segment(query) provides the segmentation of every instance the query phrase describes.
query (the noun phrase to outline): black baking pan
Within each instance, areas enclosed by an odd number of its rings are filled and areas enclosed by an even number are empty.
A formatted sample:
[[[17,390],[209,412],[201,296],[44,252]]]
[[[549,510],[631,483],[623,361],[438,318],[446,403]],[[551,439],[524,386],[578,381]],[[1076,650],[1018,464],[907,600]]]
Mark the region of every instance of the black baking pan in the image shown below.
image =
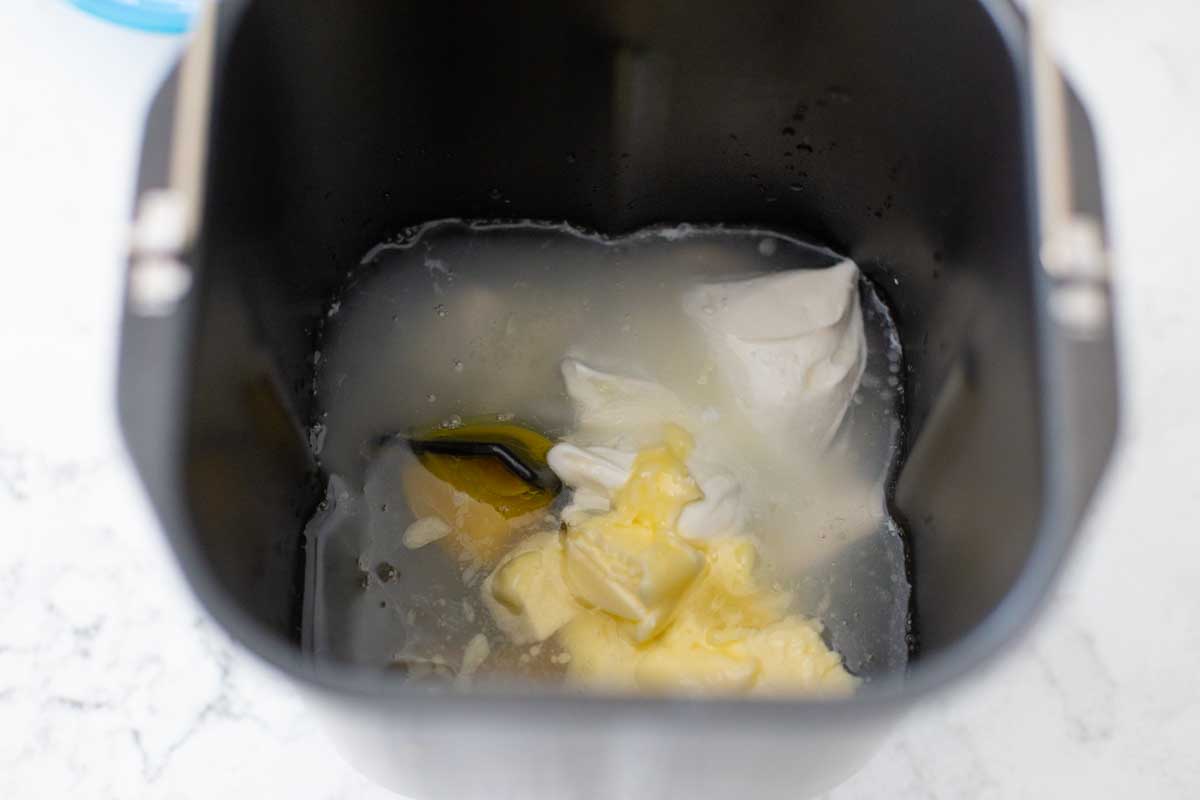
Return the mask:
[[[416,3],[227,0],[209,14],[184,62],[164,83],[147,120],[120,362],[119,413],[130,451],[187,577],[206,608],[244,645],[328,701],[401,721],[450,738],[464,724],[522,724],[513,749],[576,741],[583,719],[596,740],[638,729],[675,748],[685,739],[706,760],[694,726],[713,725],[725,741],[787,731],[792,749],[835,762],[814,737],[878,728],[914,700],[1002,650],[1029,622],[1069,549],[1116,436],[1117,388],[1097,160],[1087,116],[1040,51],[1029,23],[1005,3],[778,0],[732,4],[710,2]],[[450,217],[560,220],[611,235],[678,222],[757,226],[817,241],[854,258],[895,312],[905,354],[906,455],[888,499],[906,531],[913,595],[913,658],[905,676],[880,676],[843,703],[625,700],[555,696],[422,695],[378,673],[308,660],[299,647],[304,565],[301,534],[326,484],[305,437],[315,418],[311,360],[327,302],[368,249],[409,225]],[[739,773],[709,765],[702,784],[712,793],[736,786]],[[454,770],[432,768],[422,790],[454,796]],[[769,760],[762,769],[790,774],[800,767]]]

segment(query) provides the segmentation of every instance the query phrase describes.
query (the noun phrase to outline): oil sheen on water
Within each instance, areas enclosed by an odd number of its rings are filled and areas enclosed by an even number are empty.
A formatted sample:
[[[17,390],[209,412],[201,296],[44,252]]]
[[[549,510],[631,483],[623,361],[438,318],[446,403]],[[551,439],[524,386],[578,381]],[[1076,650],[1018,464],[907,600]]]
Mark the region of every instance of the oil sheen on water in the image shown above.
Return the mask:
[[[424,225],[370,251],[326,311],[313,386],[321,412],[309,440],[330,480],[326,499],[308,528],[304,646],[320,658],[382,667],[402,662],[432,673],[459,665],[470,639],[482,631],[493,645],[481,679],[562,672],[550,642],[531,659],[528,650],[508,649],[478,597],[482,579],[439,547],[405,548],[400,537],[412,521],[398,477],[406,455],[400,447],[377,452],[370,444],[381,434],[484,416],[520,420],[554,439],[571,431],[572,411],[559,366],[569,356],[592,367],[661,383],[690,405],[730,419],[732,401],[714,379],[705,343],[680,298],[700,283],[745,278],[776,271],[827,267],[840,259],[830,251],[765,231],[681,226],[650,230],[619,239],[590,236],[561,225],[442,222]],[[782,464],[744,447],[742,475],[751,475],[752,530],[773,575],[796,595],[796,611],[819,619],[850,672],[866,677],[899,671],[906,664],[909,593],[900,529],[885,511],[885,487],[896,457],[902,416],[901,352],[891,315],[869,282],[859,286],[868,351],[864,376],[835,439],[821,455]]]

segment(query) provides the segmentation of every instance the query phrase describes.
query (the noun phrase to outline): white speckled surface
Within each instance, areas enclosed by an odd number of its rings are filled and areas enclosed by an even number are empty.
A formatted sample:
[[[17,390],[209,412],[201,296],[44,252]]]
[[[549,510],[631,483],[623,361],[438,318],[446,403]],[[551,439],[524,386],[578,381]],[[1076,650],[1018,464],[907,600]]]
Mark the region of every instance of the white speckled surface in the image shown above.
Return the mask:
[[[290,689],[215,628],[185,589],[131,472],[115,428],[113,374],[124,230],[142,113],[179,42],[127,32],[80,15],[60,0],[8,0],[0,12],[0,219],[4,309],[0,321],[0,798],[50,797],[204,799],[216,797],[391,798],[341,763]],[[1053,40],[1099,131],[1119,272],[1116,278],[1125,384],[1124,439],[1075,557],[1041,621],[1011,654],[974,680],[914,711],[870,765],[829,798],[1200,797],[1200,679],[1200,528],[1197,524],[1200,366],[1200,273],[1192,240],[1200,223],[1200,6],[1192,0],[1063,0],[1052,4]]]

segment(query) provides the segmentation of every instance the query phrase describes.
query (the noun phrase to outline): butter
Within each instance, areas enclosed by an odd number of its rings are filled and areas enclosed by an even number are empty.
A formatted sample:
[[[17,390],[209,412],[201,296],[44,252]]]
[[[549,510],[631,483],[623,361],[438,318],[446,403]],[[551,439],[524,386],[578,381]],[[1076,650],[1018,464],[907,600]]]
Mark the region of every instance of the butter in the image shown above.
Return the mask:
[[[561,364],[567,391],[575,410],[576,428],[569,442],[559,442],[550,449],[546,460],[565,485],[572,489],[570,502],[562,512],[562,519],[574,526],[593,514],[611,511],[613,495],[629,481],[637,452],[629,448],[659,442],[666,424],[684,425],[701,433],[696,449],[689,442],[686,467],[702,492],[702,498],[685,506],[676,526],[679,533],[688,539],[707,538],[734,533],[744,524],[745,510],[741,483],[732,470],[713,462],[713,450],[712,421],[689,410],[672,392],[658,383],[593,369],[571,358]],[[601,441],[620,445],[616,448],[595,443]]]
[[[644,655],[638,665],[637,682],[641,689],[665,691],[774,694],[783,693],[849,694],[858,681],[844,670],[840,656],[824,645],[819,623],[787,611],[792,599],[789,594],[764,587],[757,578],[758,552],[752,540],[742,537],[723,539],[708,550],[708,571],[677,611],[675,621]]]
[[[566,663],[566,682],[573,687],[625,692],[744,695],[785,694],[849,694],[859,681],[844,670],[840,656],[824,645],[820,623],[790,612],[791,594],[772,589],[761,582],[758,547],[750,537],[728,534],[705,540],[688,540],[677,531],[683,511],[705,498],[685,464],[693,443],[689,434],[677,425],[667,425],[662,436],[664,443],[643,449],[634,457],[627,481],[612,494],[611,509],[586,515],[562,537],[547,532],[529,538],[504,558],[484,584],[484,600],[498,625],[515,644],[554,638],[563,651],[554,663]]]
[[[545,641],[580,611],[563,579],[563,552],[559,537],[556,532],[541,532],[531,536],[503,558],[481,587],[482,600],[498,626],[515,645]]]
[[[579,687],[590,687],[615,692],[632,692],[638,689],[635,674],[641,653],[627,634],[627,627],[611,615],[596,610],[582,612],[559,631],[556,640],[566,653],[570,654],[566,676],[568,684]]]
[[[716,543],[706,552],[706,570],[681,600],[670,623],[653,639],[639,644],[619,620],[599,610],[582,613],[561,629],[557,641],[572,656],[566,676],[570,685],[614,691],[644,691],[658,693],[761,695],[793,693],[839,695],[852,693],[859,681],[844,670],[840,656],[824,645],[819,623],[786,611],[791,599],[789,594],[765,589],[756,578],[757,548],[751,539],[732,536]]]
[[[754,632],[743,641],[742,649],[757,661],[761,668],[756,680],[756,690],[765,694],[776,694],[800,690],[834,696],[851,695],[860,681],[845,670],[840,656],[825,645],[821,637],[821,626],[816,621],[793,615]]]
[[[639,657],[635,671],[635,680],[638,687],[647,690],[689,693],[717,693],[722,694],[747,692],[753,685],[761,667],[757,659],[711,648],[698,641],[651,648]]]
[[[667,426],[668,443],[641,451],[635,460],[630,480],[615,494],[612,512],[591,517],[568,531],[566,542],[566,574],[568,587],[583,602],[633,624],[633,638],[640,643],[657,633],[668,621],[681,596],[705,566],[703,554],[677,534],[673,529],[684,505],[703,497],[683,463],[690,445],[690,436],[678,426]]]
[[[600,533],[592,523],[567,546],[567,582],[573,593],[586,603],[635,624],[634,639],[643,641],[656,633],[668,619],[682,593],[703,567],[703,556],[677,537],[654,537],[639,529],[609,525]]]

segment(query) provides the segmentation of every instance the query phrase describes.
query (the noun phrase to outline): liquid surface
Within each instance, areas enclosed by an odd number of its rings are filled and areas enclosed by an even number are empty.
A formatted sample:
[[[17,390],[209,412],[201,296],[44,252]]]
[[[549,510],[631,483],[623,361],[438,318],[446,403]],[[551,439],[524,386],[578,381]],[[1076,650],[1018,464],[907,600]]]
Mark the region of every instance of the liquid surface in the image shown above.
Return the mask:
[[[326,506],[310,524],[305,644],[320,656],[374,666],[406,661],[414,674],[458,667],[480,631],[493,643],[476,680],[487,674],[556,675],[564,671],[560,655],[550,644],[537,650],[509,648],[478,599],[486,569],[435,544],[411,550],[401,540],[415,516],[405,502],[402,478],[413,457],[401,447],[374,452],[366,445],[382,434],[488,415],[522,421],[555,440],[571,430],[572,412],[559,365],[568,356],[594,367],[657,382],[688,404],[729,420],[733,401],[714,379],[705,343],[684,311],[681,296],[695,285],[788,270],[826,267],[839,259],[825,250],[757,231],[673,228],[612,240],[592,238],[566,228],[530,224],[483,227],[447,221],[423,227],[399,243],[373,249],[329,310],[316,368],[316,392],[323,415],[309,438],[331,480]],[[860,287],[868,356],[861,386],[828,450],[782,459],[749,444],[738,451],[753,519],[748,523],[774,576],[796,597],[794,611],[823,621],[827,638],[851,672],[865,677],[901,669],[906,661],[908,596],[900,531],[885,512],[883,496],[899,433],[901,353],[888,311],[865,280]]]

